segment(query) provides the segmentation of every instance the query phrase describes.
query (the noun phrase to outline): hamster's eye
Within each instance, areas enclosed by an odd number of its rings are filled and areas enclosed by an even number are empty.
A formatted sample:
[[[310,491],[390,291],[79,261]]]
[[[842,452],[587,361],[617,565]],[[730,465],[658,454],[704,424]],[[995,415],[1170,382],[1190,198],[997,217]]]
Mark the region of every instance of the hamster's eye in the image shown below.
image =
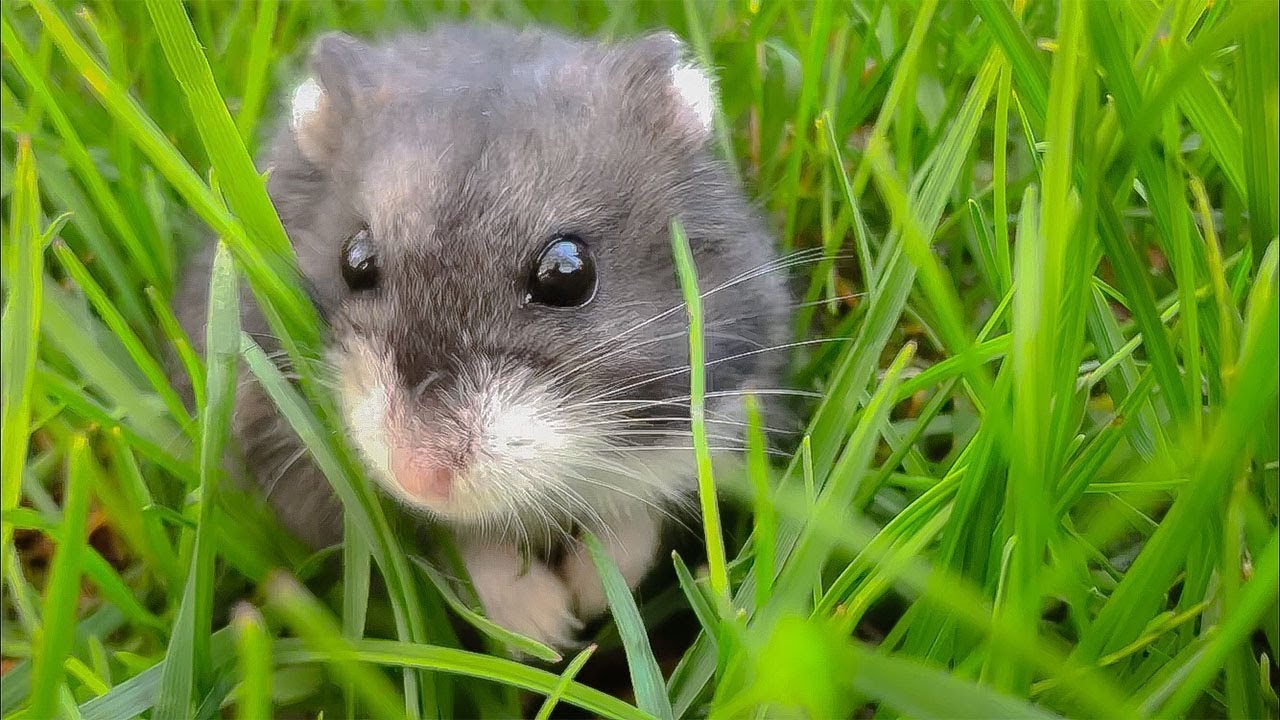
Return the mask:
[[[529,281],[528,300],[540,304],[559,307],[578,307],[586,304],[594,297],[596,286],[596,271],[594,262],[588,247],[577,236],[561,235],[550,241],[535,260]]]
[[[371,289],[377,285],[379,278],[379,270],[376,253],[371,239],[369,229],[365,227],[351,235],[343,245],[341,257],[341,271],[343,279],[352,291],[361,291]]]

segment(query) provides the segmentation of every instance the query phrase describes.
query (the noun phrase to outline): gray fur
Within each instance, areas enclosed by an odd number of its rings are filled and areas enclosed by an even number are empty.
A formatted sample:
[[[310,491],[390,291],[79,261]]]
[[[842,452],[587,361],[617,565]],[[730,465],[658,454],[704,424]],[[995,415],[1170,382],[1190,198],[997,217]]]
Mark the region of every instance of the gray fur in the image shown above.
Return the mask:
[[[692,128],[668,79],[684,48],[668,33],[619,44],[601,44],[538,30],[516,31],[499,27],[443,26],[424,34],[408,33],[370,44],[337,34],[322,37],[313,48],[309,69],[324,90],[327,104],[305,128],[307,153],[285,121],[266,158],[270,192],[339,349],[356,336],[392,355],[403,388],[413,388],[430,374],[440,373],[439,393],[456,387],[457,374],[476,359],[543,371],[602,342],[597,354],[636,344],[573,377],[563,389],[568,396],[587,400],[631,378],[642,378],[687,364],[686,315],[682,309],[612,344],[608,339],[682,302],[670,248],[668,220],[679,215],[691,242],[702,290],[709,290],[774,260],[773,242],[758,214],[711,151],[708,136]],[[327,484],[256,384],[245,382],[238,400],[236,432],[249,468],[264,486],[286,525],[315,545],[338,539],[341,514]],[[788,299],[780,272],[767,272],[706,298],[709,361],[785,342]],[[545,243],[558,233],[576,233],[593,249],[599,270],[599,293],[585,308],[563,309],[523,304],[530,261]],[[362,296],[349,293],[340,276],[339,253],[345,239],[366,222],[379,249],[383,284]],[[736,391],[748,386],[776,387],[784,352],[765,352],[709,367],[709,391]],[[678,374],[627,393],[629,398],[659,400],[688,394],[688,374]],[[179,303],[180,315],[193,336],[202,336],[203,302]],[[187,277],[186,297],[203,299],[209,266],[201,261]],[[245,319],[249,331],[265,333],[263,322],[250,308]],[[646,412],[663,417],[688,414],[670,406]]]

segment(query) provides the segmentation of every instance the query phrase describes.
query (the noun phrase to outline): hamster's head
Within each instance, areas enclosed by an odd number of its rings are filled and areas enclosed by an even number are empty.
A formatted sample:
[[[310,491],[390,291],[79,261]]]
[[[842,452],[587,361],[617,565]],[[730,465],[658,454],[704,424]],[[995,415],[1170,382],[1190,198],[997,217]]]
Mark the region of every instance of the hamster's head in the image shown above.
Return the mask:
[[[672,258],[670,224],[678,216],[690,241],[705,301],[711,444],[737,445],[741,391],[752,384],[774,385],[781,354],[762,351],[782,339],[787,303],[768,232],[709,147],[714,96],[707,74],[686,61],[681,42],[667,33],[609,46],[538,32],[452,27],[372,45],[338,34],[319,39],[270,159],[269,187],[330,329],[335,384],[351,437],[382,485],[407,504],[457,522],[506,526],[513,518],[589,517],[611,500],[656,503],[686,497],[694,474],[689,429],[688,320]]]

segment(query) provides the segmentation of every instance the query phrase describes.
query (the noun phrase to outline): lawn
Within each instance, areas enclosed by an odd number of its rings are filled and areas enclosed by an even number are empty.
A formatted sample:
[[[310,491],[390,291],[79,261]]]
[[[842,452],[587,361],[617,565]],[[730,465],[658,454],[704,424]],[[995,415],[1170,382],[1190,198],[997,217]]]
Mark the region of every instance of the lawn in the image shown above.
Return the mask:
[[[561,0],[305,2],[5,0],[2,6],[3,400],[3,717],[499,717],[580,709],[598,718],[691,717],[1276,717],[1280,642],[1280,420],[1278,10],[1275,1],[1072,2],[859,0],[852,2]],[[704,553],[662,562],[672,579],[635,595],[607,581],[613,619],[567,657],[492,627],[417,557],[343,437],[317,363],[324,327],[293,278],[291,249],[253,160],[283,111],[312,37],[331,28],[366,36],[458,18],[538,23],[610,38],[670,27],[719,81],[713,140],[776,229],[796,296],[785,403],[804,431],[763,441],[755,418],[741,469],[719,464],[701,482],[724,508],[705,529]],[[344,501],[343,545],[311,554],[222,466],[236,382],[261,382]],[[216,234],[223,246],[213,271],[208,358],[193,351],[170,306],[185,258]],[[239,286],[251,287],[292,359],[286,375],[236,323]],[[192,408],[170,381],[173,366],[197,388]],[[680,265],[695,300],[696,266]]]

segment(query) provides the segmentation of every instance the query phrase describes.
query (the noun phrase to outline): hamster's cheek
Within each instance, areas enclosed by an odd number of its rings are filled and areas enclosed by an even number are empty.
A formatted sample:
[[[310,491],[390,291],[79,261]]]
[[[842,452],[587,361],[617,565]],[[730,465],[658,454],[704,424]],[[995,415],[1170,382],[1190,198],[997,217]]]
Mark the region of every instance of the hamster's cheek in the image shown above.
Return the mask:
[[[357,336],[347,336],[342,344],[342,349],[332,349],[329,354],[329,361],[338,373],[338,397],[350,439],[377,479],[385,485],[390,475],[390,452],[386,429],[390,406],[390,384],[394,380],[389,363],[366,342]]]

